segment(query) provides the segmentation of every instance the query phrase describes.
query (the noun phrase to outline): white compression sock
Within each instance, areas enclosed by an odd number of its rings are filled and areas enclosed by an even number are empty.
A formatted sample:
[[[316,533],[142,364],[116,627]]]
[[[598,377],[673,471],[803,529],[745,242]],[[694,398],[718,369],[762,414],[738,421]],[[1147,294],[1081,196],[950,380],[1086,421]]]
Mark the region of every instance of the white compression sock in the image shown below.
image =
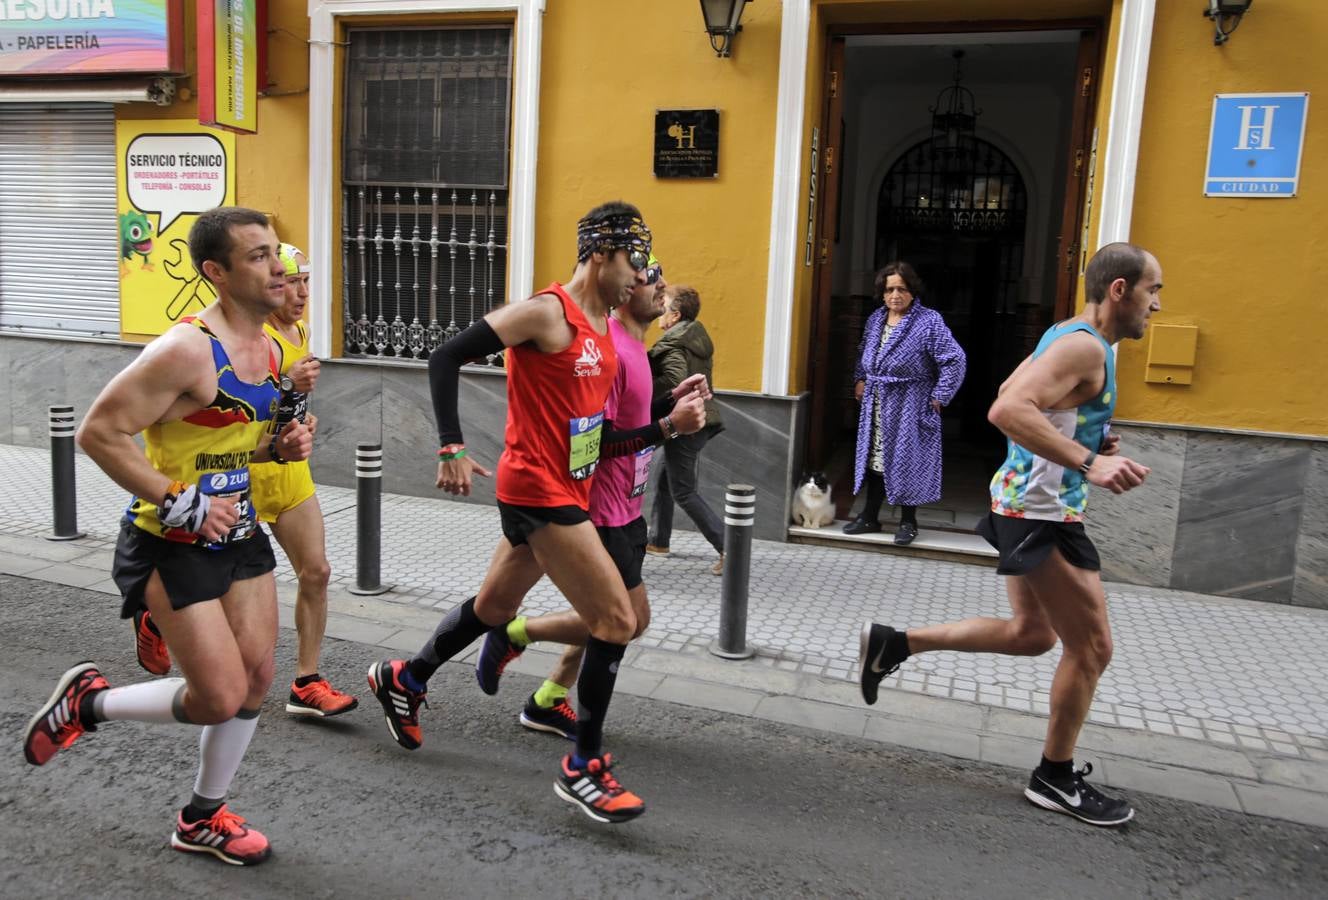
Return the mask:
[[[186,722],[182,706],[185,683],[184,678],[166,678],[105,690],[93,698],[93,716],[99,721],[134,721],[162,724]]]
[[[193,793],[199,797],[213,799],[224,798],[244,756],[257,725],[259,710],[241,710],[235,717],[220,724],[203,727],[200,739],[200,765]]]

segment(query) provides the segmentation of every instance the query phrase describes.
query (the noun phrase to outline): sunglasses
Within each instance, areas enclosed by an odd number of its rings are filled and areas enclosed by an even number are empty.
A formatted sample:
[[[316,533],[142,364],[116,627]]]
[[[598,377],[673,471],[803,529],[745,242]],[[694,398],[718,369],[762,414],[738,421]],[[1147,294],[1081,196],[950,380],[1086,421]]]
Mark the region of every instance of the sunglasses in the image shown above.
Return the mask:
[[[649,254],[640,250],[633,249],[628,252],[628,262],[632,269],[636,271],[640,271],[649,265]]]
[[[646,269],[646,285],[653,285],[661,279],[663,273],[661,265],[657,262]]]

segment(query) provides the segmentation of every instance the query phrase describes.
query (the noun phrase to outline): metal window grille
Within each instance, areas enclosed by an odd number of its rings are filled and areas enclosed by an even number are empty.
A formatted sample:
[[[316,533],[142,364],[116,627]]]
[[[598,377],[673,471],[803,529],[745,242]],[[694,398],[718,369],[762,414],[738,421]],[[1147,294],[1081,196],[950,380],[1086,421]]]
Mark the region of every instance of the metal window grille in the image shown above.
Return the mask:
[[[366,29],[350,32],[346,92],[342,216],[342,308],[346,357],[418,359],[505,301],[508,247],[508,173],[510,122],[511,29],[507,28],[414,28],[390,30]],[[486,361],[501,366],[500,354]]]

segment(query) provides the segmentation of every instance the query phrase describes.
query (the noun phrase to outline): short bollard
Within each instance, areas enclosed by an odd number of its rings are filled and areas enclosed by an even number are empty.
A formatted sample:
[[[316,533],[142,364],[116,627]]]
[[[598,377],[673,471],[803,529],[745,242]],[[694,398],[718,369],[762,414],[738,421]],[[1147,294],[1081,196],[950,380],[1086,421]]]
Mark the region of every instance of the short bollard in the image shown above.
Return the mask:
[[[378,443],[358,443],[356,454],[357,500],[357,572],[356,585],[348,589],[355,595],[376,595],[390,590],[392,586],[380,584],[382,446]]]
[[[752,534],[755,511],[755,487],[743,484],[729,484],[725,496],[725,528],[719,636],[708,648],[712,654],[727,659],[746,659],[755,655],[755,648],[746,644],[747,613]]]
[[[73,405],[53,405],[49,407],[53,502],[53,533],[46,535],[47,540],[65,541],[83,537],[85,533],[78,531],[77,522],[75,467],[75,425]]]

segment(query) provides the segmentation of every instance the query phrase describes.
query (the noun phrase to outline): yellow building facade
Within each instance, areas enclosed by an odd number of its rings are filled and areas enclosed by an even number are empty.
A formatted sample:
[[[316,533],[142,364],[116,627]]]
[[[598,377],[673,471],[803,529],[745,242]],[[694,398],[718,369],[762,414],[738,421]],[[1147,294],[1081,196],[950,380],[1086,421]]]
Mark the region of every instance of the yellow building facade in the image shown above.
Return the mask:
[[[790,487],[805,467],[829,471],[841,515],[850,511],[853,408],[850,377],[876,270],[892,257],[913,259],[970,361],[966,387],[946,420],[946,495],[923,529],[962,531],[981,507],[999,437],[986,430],[985,408],[1000,381],[1049,324],[1083,306],[1082,264],[1104,242],[1129,239],[1156,253],[1167,284],[1149,336],[1119,346],[1117,431],[1154,473],[1146,487],[1122,498],[1095,496],[1089,517],[1112,579],[1328,607],[1328,509],[1328,384],[1316,352],[1328,338],[1315,289],[1324,277],[1328,191],[1321,182],[1328,126],[1312,100],[1328,77],[1319,47],[1328,39],[1328,7],[1308,2],[1256,2],[1220,47],[1204,0],[762,0],[746,3],[730,57],[715,55],[697,4],[680,0],[627,6],[611,0],[273,0],[268,6],[268,77],[259,98],[258,134],[235,137],[235,202],[273,213],[282,238],[307,249],[314,265],[310,319],[317,354],[346,363],[327,367],[329,441],[319,477],[350,483],[353,440],[381,436],[387,448],[390,490],[429,493],[430,416],[422,362],[432,344],[492,307],[570,275],[577,219],[595,203],[622,197],[643,209],[669,282],[696,286],[717,351],[713,381],[733,414],[705,457],[702,485],[712,498],[731,480],[759,486],[758,537],[787,539]],[[1217,94],[1309,94],[1296,196],[1205,197],[1205,175]],[[690,109],[718,112],[714,177],[661,178],[654,169],[659,116]],[[935,110],[952,84],[977,98],[968,170],[936,155]],[[462,409],[482,421],[481,452],[501,449],[501,367],[468,373]],[[168,104],[117,103],[116,122],[195,119],[194,81],[185,74]],[[454,172],[496,141],[499,163],[458,181]],[[0,346],[12,355],[21,329],[7,328],[0,280]],[[5,91],[26,82],[0,76]]]

